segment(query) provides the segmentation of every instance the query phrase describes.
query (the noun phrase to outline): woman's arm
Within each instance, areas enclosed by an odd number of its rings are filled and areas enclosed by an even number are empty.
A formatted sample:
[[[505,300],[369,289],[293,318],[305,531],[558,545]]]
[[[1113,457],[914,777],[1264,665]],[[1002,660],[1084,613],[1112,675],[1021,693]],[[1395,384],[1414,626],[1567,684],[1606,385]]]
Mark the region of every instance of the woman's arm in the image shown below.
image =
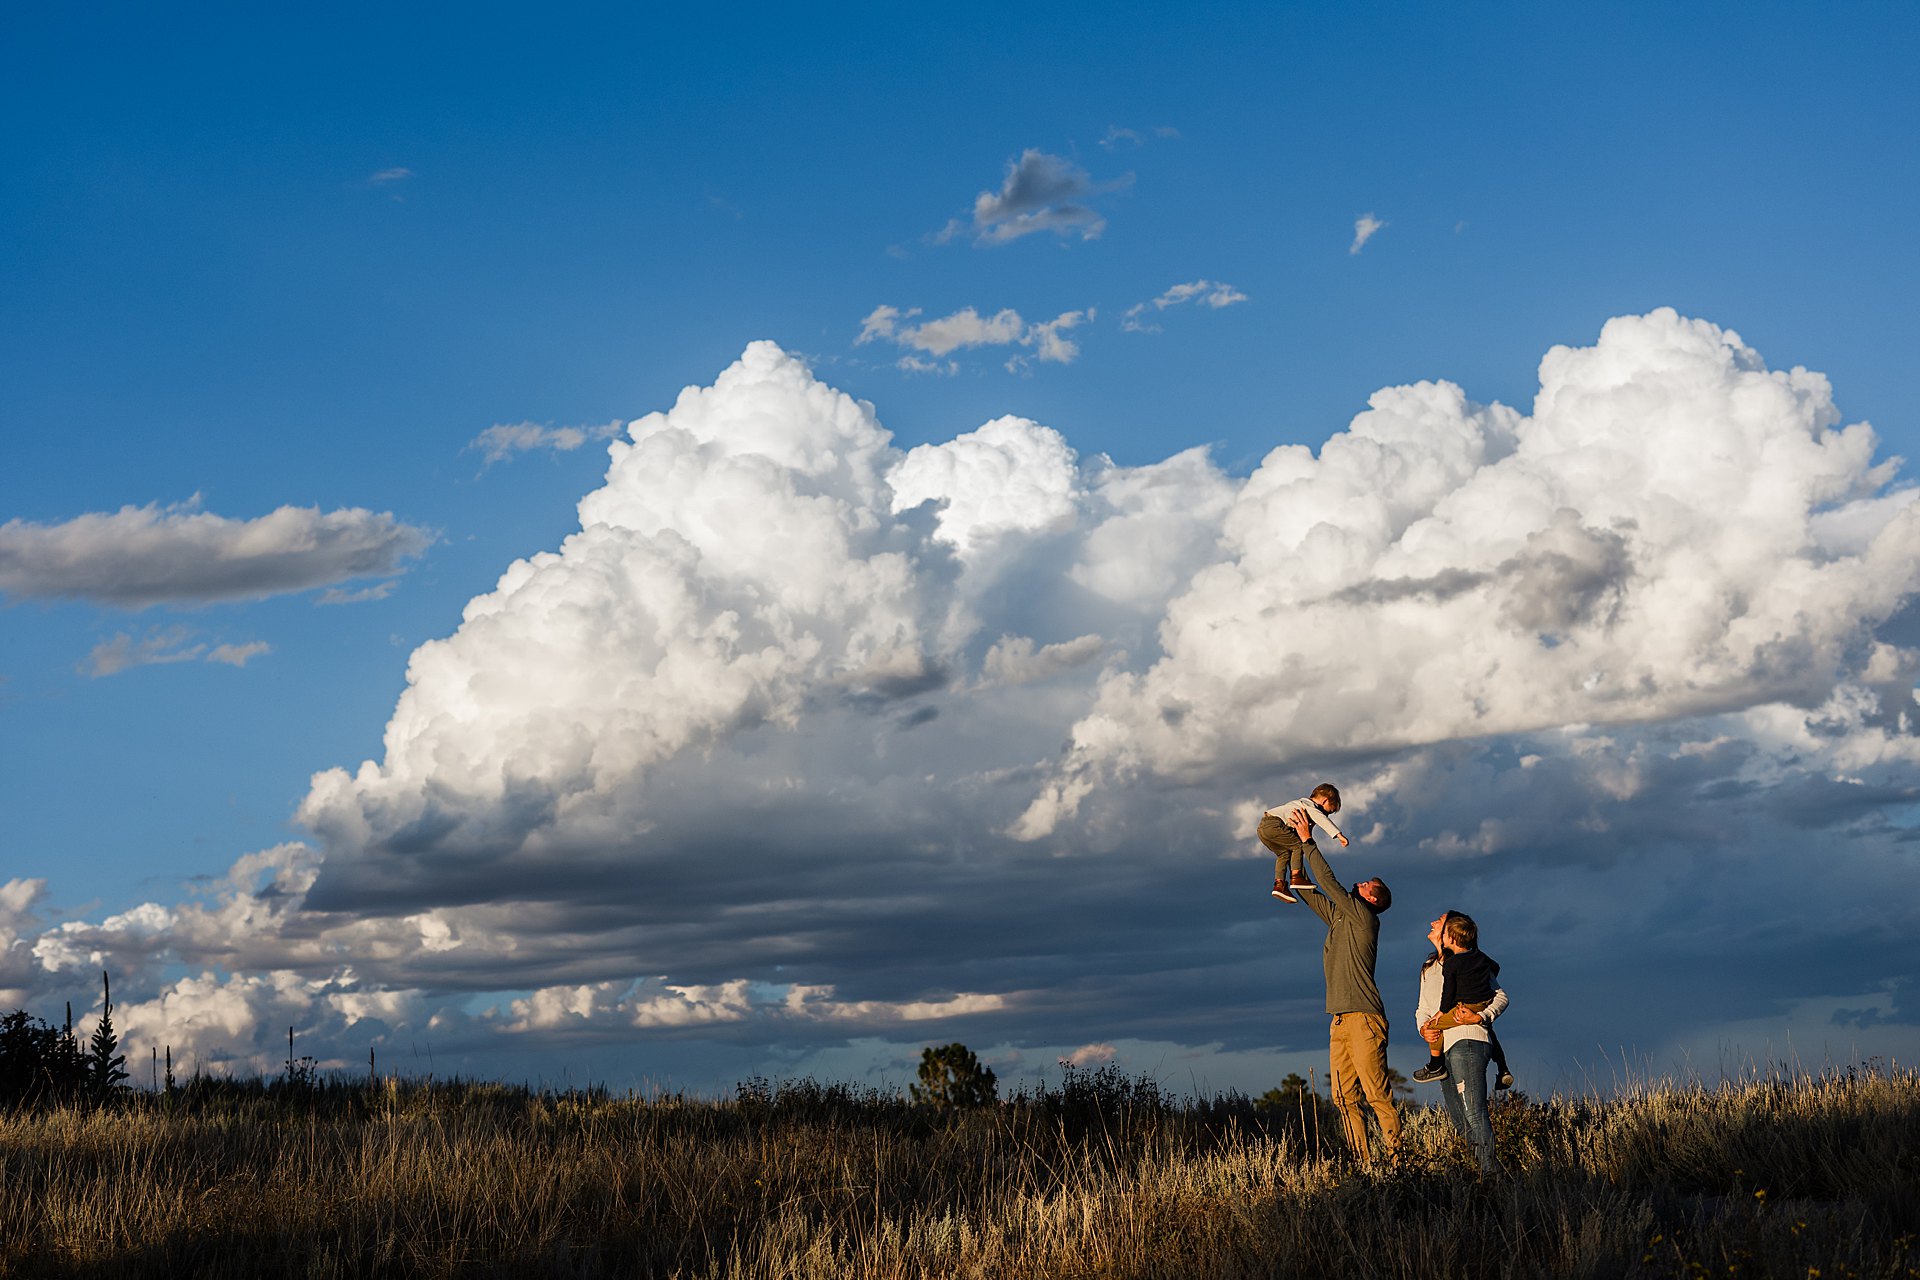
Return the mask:
[[[1504,988],[1496,987],[1494,996],[1483,1010],[1477,1012],[1463,1007],[1457,1015],[1458,1020],[1464,1024],[1473,1024],[1483,1022],[1490,1023],[1507,1009],[1508,998]]]
[[[1423,966],[1419,978],[1419,991],[1415,1017],[1417,1027],[1423,1026],[1439,1009],[1440,965],[1436,963]]]

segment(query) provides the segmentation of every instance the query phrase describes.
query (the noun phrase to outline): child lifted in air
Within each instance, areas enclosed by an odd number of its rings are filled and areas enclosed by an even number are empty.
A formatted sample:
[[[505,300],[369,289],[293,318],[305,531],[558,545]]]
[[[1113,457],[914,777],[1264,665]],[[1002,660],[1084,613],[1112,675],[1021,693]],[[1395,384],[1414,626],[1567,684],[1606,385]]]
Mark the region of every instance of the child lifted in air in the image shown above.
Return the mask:
[[[1320,783],[1305,797],[1265,810],[1257,828],[1258,839],[1276,856],[1273,896],[1287,902],[1299,902],[1299,891],[1317,891],[1304,866],[1303,850],[1311,840],[1311,824],[1332,835],[1343,848],[1350,843],[1330,817],[1341,809],[1340,793],[1331,783]]]

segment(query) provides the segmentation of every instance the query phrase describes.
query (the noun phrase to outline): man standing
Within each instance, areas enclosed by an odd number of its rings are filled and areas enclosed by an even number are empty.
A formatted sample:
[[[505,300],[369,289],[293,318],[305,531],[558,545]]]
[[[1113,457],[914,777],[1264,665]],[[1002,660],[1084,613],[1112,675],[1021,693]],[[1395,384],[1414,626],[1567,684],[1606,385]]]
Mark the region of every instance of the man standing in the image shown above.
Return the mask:
[[[1399,1122],[1387,1076],[1388,1025],[1374,976],[1380,915],[1390,907],[1391,893],[1378,876],[1360,883],[1350,891],[1340,884],[1312,840],[1305,817],[1295,814],[1308,869],[1321,891],[1301,894],[1305,902],[1329,927],[1323,951],[1327,1012],[1330,1016],[1330,1086],[1351,1148],[1358,1159],[1370,1159],[1364,1105],[1371,1108],[1380,1127],[1383,1157],[1392,1158],[1398,1150]]]

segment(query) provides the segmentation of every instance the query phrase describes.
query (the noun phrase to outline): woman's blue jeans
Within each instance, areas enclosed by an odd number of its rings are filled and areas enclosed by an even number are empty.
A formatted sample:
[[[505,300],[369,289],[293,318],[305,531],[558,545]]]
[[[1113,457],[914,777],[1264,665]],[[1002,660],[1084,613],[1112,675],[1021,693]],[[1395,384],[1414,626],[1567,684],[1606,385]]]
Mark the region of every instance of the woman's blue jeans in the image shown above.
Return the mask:
[[[1445,1061],[1448,1074],[1443,1086],[1443,1101],[1453,1124],[1473,1149],[1483,1174],[1499,1172],[1487,1102],[1486,1070],[1489,1057],[1489,1045],[1484,1041],[1462,1037],[1445,1051]]]

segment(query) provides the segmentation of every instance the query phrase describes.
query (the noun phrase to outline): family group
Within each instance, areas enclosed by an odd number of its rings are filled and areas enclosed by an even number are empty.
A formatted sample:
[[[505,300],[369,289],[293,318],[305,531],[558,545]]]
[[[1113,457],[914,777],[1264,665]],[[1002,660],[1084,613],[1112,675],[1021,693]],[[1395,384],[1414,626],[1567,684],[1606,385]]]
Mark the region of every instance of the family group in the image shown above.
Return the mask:
[[[1392,905],[1391,891],[1377,875],[1347,888],[1335,877],[1313,838],[1316,826],[1345,847],[1349,842],[1332,818],[1341,808],[1338,789],[1324,782],[1304,797],[1263,811],[1257,837],[1276,856],[1273,896],[1290,903],[1305,902],[1327,926],[1323,962],[1330,1029],[1330,1086],[1347,1138],[1357,1159],[1371,1158],[1366,1116],[1370,1108],[1379,1128],[1382,1159],[1397,1156],[1400,1124],[1392,1099],[1387,1064],[1388,1023],[1374,974],[1381,916]],[[1456,1129],[1471,1147],[1483,1173],[1499,1172],[1488,1108],[1487,1070],[1490,1060],[1498,1069],[1496,1088],[1511,1087],[1512,1078],[1491,1024],[1507,1008],[1507,995],[1498,983],[1499,965],[1479,949],[1478,925],[1463,912],[1445,911],[1433,920],[1427,936],[1434,949],[1420,968],[1416,1021],[1429,1048],[1429,1062],[1413,1074],[1415,1082],[1442,1082],[1444,1106]]]

